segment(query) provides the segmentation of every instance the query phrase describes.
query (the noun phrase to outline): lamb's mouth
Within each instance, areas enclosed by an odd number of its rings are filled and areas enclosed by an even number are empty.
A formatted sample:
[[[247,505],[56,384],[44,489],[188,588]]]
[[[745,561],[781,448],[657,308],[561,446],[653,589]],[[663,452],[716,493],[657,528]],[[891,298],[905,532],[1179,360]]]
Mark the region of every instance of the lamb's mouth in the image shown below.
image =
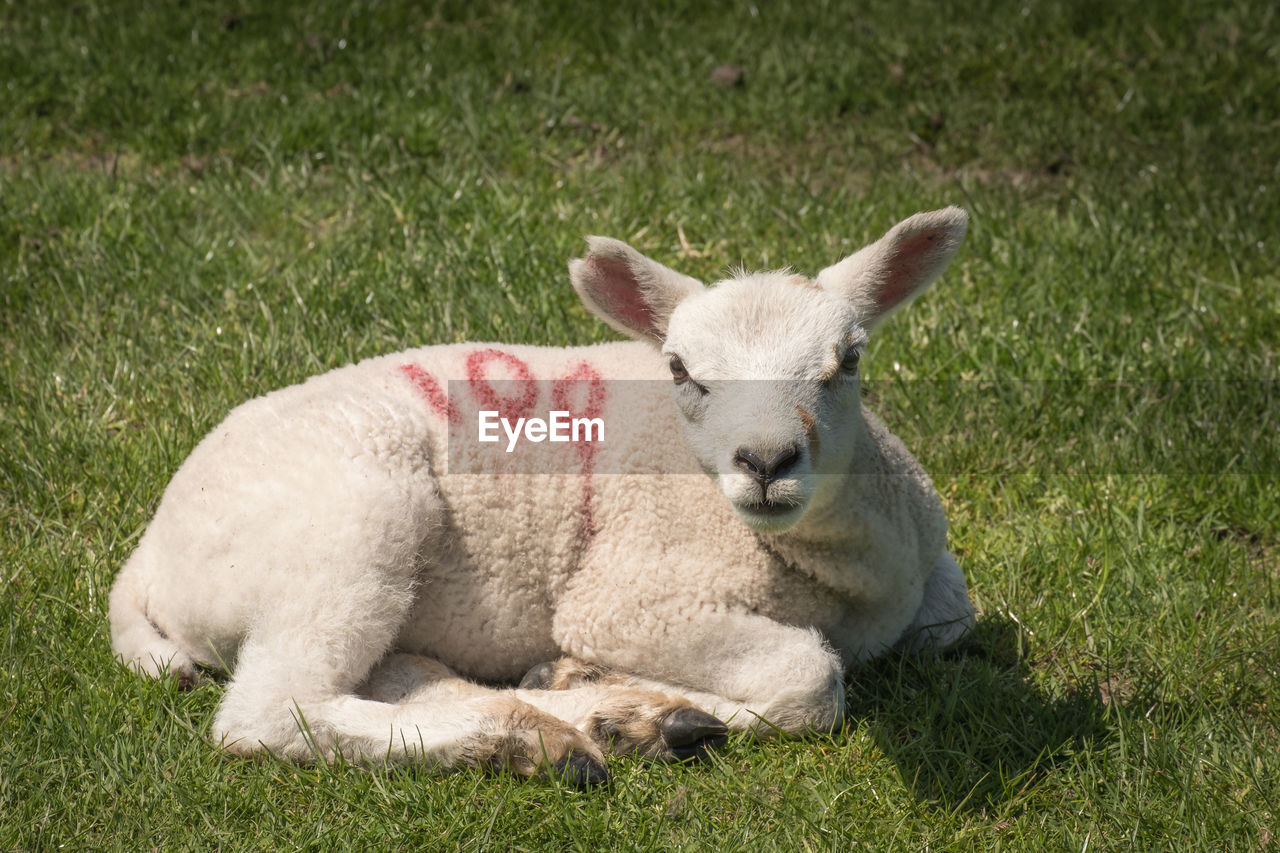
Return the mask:
[[[803,506],[794,503],[769,501],[769,500],[752,503],[735,503],[735,508],[743,519],[752,527],[765,530],[776,530],[788,527],[798,519],[803,510]]]
[[[796,504],[788,503],[776,502],[767,500],[759,503],[743,505],[743,509],[752,513],[772,517],[783,515],[799,508]]]

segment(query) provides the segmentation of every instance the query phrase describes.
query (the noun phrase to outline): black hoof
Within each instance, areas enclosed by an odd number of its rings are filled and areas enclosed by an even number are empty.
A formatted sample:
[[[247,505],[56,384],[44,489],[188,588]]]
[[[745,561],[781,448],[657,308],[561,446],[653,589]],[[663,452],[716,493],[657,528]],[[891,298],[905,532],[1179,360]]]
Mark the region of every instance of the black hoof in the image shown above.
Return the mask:
[[[660,731],[667,746],[677,760],[682,761],[700,758],[708,751],[723,746],[727,740],[727,728],[723,722],[711,715],[691,707],[685,707],[672,712],[660,723]]]
[[[565,782],[579,788],[586,788],[606,784],[610,780],[607,768],[587,755],[570,752],[555,765],[555,772],[558,777]]]
[[[555,673],[555,663],[548,661],[533,666],[524,676],[519,684],[519,689],[549,689]]]

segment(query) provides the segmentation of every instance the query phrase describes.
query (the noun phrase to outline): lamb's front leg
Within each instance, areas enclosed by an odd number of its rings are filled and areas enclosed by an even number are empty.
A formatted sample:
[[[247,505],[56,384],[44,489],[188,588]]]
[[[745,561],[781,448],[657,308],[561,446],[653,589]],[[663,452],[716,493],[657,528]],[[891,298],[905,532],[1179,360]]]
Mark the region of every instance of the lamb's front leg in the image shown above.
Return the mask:
[[[575,613],[571,606],[560,610],[556,623],[557,641],[572,658],[629,675],[619,680],[626,686],[682,695],[703,710],[727,722],[733,730],[796,734],[836,729],[843,717],[845,702],[842,661],[816,630],[788,626],[756,614],[725,612],[674,613],[663,618],[664,608],[610,608],[607,612]],[[555,664],[551,670],[535,668],[528,678],[528,686],[573,686],[556,683]]]
[[[894,647],[911,653],[942,652],[952,647],[974,629],[976,622],[973,604],[969,599],[965,577],[955,558],[949,553],[944,553],[938,560],[926,582],[921,604],[912,621]]]
[[[361,688],[360,695],[382,702],[410,705],[459,706],[474,700],[501,698],[546,715],[540,722],[541,730],[526,725],[526,730],[550,737],[560,733],[554,722],[573,727],[591,739],[600,749],[617,754],[637,754],[660,760],[679,761],[695,758],[726,742],[726,726],[719,720],[695,708],[686,698],[650,690],[622,687],[615,684],[585,681],[548,692],[539,685],[500,692],[463,679],[436,660],[399,652],[383,659]]]

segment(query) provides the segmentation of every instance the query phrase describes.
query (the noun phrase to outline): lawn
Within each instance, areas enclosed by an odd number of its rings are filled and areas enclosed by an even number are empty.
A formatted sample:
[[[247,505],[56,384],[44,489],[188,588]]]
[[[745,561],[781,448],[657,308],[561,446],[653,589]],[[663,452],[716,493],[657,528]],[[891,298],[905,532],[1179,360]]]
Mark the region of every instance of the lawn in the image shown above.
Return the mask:
[[[0,849],[872,849],[1266,850],[1280,842],[1280,272],[1280,9],[1268,1],[867,2],[435,3],[11,2],[0,14]],[[431,342],[585,343],[613,336],[576,304],[564,267],[590,233],[618,236],[662,262],[710,281],[734,266],[818,271],[913,212],[954,203],[971,211],[970,237],[936,288],[881,329],[864,363],[868,396],[931,471],[952,517],[951,544],[968,573],[980,626],[963,648],[939,659],[888,658],[849,678],[849,724],[836,735],[774,744],[739,738],[701,765],[667,766],[617,759],[611,787],[583,793],[551,781],[224,758],[205,738],[222,688],[142,681],[112,662],[105,610],[108,587],[186,452],[239,401],[353,360]],[[741,86],[712,81],[721,64],[743,66]]]

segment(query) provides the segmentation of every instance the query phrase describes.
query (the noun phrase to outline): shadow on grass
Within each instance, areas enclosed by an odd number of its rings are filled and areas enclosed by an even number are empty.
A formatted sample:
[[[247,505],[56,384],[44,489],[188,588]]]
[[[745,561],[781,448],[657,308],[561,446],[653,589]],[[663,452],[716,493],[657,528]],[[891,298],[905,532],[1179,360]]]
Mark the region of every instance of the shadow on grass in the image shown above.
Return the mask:
[[[868,667],[850,683],[848,718],[866,720],[880,749],[895,763],[903,781],[918,798],[952,809],[979,809],[997,804],[1037,785],[1044,774],[1073,751],[1100,747],[1109,734],[1097,692],[1075,691],[1053,698],[1031,681],[1019,627],[1010,621],[996,617],[983,619],[969,639],[954,652],[937,659],[900,655],[884,659]]]

